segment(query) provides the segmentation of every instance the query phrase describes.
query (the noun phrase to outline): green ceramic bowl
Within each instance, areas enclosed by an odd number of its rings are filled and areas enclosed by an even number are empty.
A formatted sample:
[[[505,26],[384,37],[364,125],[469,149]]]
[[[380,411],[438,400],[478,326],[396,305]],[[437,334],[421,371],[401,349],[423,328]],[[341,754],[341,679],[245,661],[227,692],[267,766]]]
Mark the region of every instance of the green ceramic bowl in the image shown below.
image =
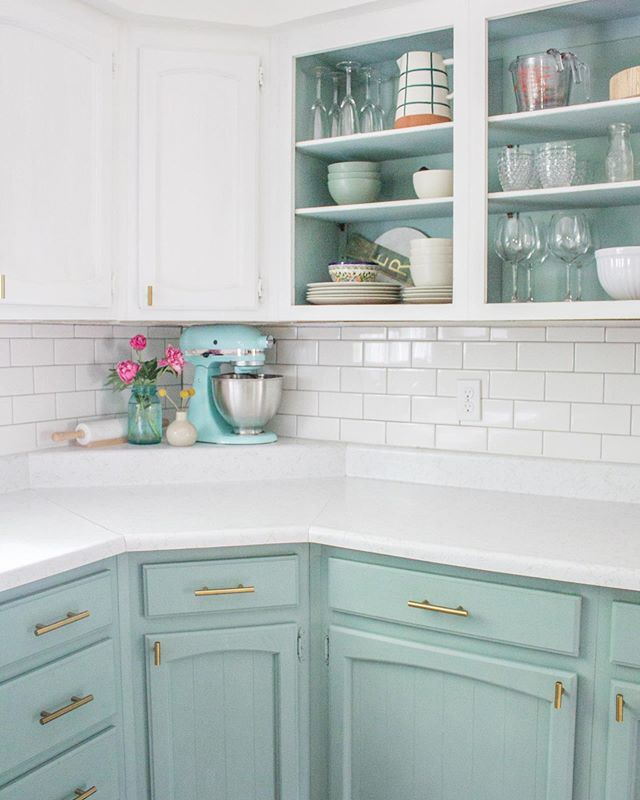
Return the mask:
[[[328,166],[328,171],[330,175],[336,175],[345,173],[366,172],[380,172],[380,164],[376,162],[362,161],[352,161],[350,162],[342,162],[330,164]]]
[[[347,177],[343,178],[330,178],[328,182],[329,193],[336,203],[340,205],[373,202],[379,198],[381,190],[381,180],[377,178],[358,178]]]

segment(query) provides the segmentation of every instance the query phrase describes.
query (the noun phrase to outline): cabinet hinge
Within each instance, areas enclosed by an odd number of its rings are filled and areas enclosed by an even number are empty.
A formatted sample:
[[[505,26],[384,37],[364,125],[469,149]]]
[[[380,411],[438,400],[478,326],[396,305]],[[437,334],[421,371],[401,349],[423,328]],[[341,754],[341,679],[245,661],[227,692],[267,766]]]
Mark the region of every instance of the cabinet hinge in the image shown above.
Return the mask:
[[[258,69],[258,84],[261,89],[264,85],[264,68],[261,64]]]
[[[297,635],[297,640],[296,644],[297,656],[299,662],[303,662],[303,642],[302,644],[303,631],[299,627]]]
[[[324,640],[324,659],[326,664],[329,664],[330,658],[330,639],[327,633]]]
[[[259,301],[261,301],[263,297],[263,282],[261,277],[258,277],[257,284],[257,296]]]

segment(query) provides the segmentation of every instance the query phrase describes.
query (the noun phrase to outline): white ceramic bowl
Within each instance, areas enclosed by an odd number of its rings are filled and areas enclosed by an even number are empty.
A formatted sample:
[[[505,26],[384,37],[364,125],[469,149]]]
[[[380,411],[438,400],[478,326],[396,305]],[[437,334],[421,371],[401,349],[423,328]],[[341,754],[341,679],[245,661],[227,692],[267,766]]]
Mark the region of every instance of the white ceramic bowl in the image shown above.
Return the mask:
[[[328,183],[329,193],[335,202],[340,205],[373,202],[377,200],[381,191],[381,183],[380,179],[347,177],[343,178],[336,178],[330,177]]]
[[[602,249],[595,251],[598,278],[602,286],[609,295],[615,300],[640,299],[640,246],[628,246]]]
[[[453,242],[451,238],[427,238],[423,239],[412,239],[410,242],[410,247],[428,249],[434,247],[439,247],[446,246],[451,247],[453,246]]]
[[[453,193],[453,171],[448,169],[430,169],[426,170],[419,170],[413,174],[413,183],[415,192],[418,198],[423,199],[442,197],[451,197]]]
[[[413,264],[412,262],[410,269],[411,276],[415,286],[442,286],[452,284],[453,274],[453,266],[451,263],[435,264],[431,263],[427,264]]]

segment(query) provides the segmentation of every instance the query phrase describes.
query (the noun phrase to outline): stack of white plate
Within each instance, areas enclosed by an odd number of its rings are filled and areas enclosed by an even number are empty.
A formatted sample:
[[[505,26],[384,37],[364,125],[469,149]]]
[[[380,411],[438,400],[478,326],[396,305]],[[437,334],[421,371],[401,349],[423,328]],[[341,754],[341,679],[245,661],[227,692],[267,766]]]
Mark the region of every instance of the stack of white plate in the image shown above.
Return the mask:
[[[324,282],[322,283],[308,283],[307,288],[306,302],[319,305],[344,304],[387,304],[400,302],[400,285],[371,282],[360,283],[342,282]]]
[[[411,276],[415,287],[424,287],[432,289],[447,287],[451,288],[453,273],[453,263],[452,240],[443,238],[428,238],[411,240],[410,247]]]
[[[422,287],[406,287],[402,289],[401,295],[403,303],[409,303],[440,304],[452,302],[452,285],[442,285],[444,286]]]

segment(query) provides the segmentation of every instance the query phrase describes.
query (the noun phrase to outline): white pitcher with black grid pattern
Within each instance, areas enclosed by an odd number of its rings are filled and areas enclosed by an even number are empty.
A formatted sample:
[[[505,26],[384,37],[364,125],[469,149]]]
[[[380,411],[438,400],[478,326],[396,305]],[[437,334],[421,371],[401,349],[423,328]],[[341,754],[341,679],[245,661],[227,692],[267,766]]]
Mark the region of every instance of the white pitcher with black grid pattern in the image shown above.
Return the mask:
[[[451,99],[453,95],[449,90],[448,77],[446,66],[453,64],[453,59],[446,59],[439,53],[428,51],[411,51],[402,55],[397,61],[400,72],[394,128],[401,128],[447,122],[452,119]]]

